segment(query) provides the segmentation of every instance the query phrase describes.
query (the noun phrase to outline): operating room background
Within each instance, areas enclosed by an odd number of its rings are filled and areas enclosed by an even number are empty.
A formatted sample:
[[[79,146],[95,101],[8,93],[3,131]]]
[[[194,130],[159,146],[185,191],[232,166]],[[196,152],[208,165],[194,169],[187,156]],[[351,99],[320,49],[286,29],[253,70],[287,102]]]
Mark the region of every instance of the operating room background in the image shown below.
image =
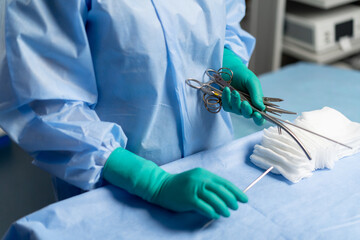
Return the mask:
[[[51,180],[51,176],[46,172],[36,167],[31,164],[32,158],[25,152],[15,144],[11,143],[9,147],[0,148],[0,235],[2,237],[12,222],[51,203],[55,202]],[[257,38],[257,44],[256,49],[248,67],[259,75],[268,72],[273,71],[284,65],[298,61],[297,59],[285,56],[281,52],[281,32],[283,28],[283,18],[284,14],[285,0],[273,0],[263,1],[259,6],[260,0],[252,0],[247,2],[248,7],[246,16],[241,24],[243,28],[247,30]],[[239,117],[233,117],[233,121],[238,121]],[[259,131],[262,127],[257,127]]]

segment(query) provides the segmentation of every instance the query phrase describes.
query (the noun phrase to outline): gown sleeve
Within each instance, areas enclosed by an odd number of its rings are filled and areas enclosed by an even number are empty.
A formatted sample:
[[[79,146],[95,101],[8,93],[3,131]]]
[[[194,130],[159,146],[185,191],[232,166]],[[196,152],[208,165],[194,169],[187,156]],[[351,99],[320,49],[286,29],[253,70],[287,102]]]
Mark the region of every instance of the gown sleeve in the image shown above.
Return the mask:
[[[225,47],[231,50],[241,58],[246,66],[248,63],[255,46],[255,38],[241,28],[240,24],[239,24],[245,15],[245,8],[246,8],[244,0],[226,0],[226,22],[225,43]]]
[[[87,3],[83,0],[64,1],[60,0],[3,0],[0,5],[0,125],[14,141],[34,157],[34,164],[61,179],[84,190],[88,190],[101,185],[102,178],[101,173],[106,160],[112,151],[117,148],[126,146],[127,139],[121,127],[115,123],[101,121],[94,109],[98,98],[97,85],[93,67],[91,54],[86,32],[86,20],[88,12]]]

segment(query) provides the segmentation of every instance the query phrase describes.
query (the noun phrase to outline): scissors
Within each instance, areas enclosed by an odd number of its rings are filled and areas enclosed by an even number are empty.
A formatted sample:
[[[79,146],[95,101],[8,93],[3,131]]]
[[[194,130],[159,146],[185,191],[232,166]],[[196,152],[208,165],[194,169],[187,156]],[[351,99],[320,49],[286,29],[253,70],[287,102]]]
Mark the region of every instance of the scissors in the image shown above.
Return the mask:
[[[285,124],[293,126],[323,138],[341,145],[351,149],[351,147],[324,136],[291,123],[273,115],[281,116],[281,114],[297,114],[297,113],[278,108],[280,107],[273,102],[282,102],[284,99],[269,97],[263,97],[263,102],[265,106],[265,110],[263,111],[258,109],[253,105],[249,94],[242,91],[238,90],[231,86],[231,82],[233,77],[233,72],[227,68],[221,68],[217,71],[212,69],[208,69],[204,72],[203,79],[206,75],[210,80],[204,83],[192,78],[185,80],[186,84],[195,89],[200,90],[204,93],[202,98],[206,109],[212,113],[217,113],[221,110],[222,104],[221,99],[224,88],[229,87],[231,91],[236,91],[240,94],[241,101],[248,101],[253,111],[258,113],[265,119],[275,124],[277,127],[280,135],[282,129],[288,133],[292,137],[302,150],[308,159],[311,160],[311,156],[309,152],[301,141]],[[226,77],[230,80],[225,80],[224,77]]]

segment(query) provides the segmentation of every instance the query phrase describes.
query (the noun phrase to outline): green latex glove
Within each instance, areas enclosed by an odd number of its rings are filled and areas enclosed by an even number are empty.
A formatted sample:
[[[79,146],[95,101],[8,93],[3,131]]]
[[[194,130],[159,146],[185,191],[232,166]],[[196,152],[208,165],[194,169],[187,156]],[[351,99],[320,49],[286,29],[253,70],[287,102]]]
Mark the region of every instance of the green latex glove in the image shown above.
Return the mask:
[[[229,208],[236,210],[238,207],[237,201],[245,203],[249,200],[246,195],[232,183],[204,169],[200,168],[193,169],[179,174],[170,174],[165,171],[152,162],[142,158],[122,148],[118,148],[112,152],[105,165],[103,171],[103,176],[106,180],[115,185],[126,190],[131,193],[137,195],[150,202],[161,206],[171,210],[181,212],[194,210],[210,218],[217,218],[221,215],[226,217],[230,216]]]
[[[230,50],[224,47],[223,64],[223,68],[230,68],[233,72],[233,78],[231,84],[234,88],[241,91],[246,92],[250,94],[252,104],[259,110],[264,110],[265,106],[263,103],[263,95],[261,86],[259,80],[253,72],[249,70],[239,57]],[[265,120],[259,113],[253,111],[248,101],[241,101],[239,93],[235,91],[231,92],[229,88],[224,88],[222,96],[222,103],[224,111],[232,112],[237,114],[242,115],[247,118],[253,118],[254,122],[258,125],[264,124]],[[225,73],[222,77],[226,80],[229,80],[229,78]]]

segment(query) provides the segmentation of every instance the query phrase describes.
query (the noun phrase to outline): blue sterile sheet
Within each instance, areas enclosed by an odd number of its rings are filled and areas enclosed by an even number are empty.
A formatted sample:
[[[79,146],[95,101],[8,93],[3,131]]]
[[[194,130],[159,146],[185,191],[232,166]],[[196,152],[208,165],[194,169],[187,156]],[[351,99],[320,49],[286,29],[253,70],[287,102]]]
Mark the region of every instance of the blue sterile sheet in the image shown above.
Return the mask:
[[[150,204],[113,186],[106,186],[48,206],[15,222],[10,228],[4,239],[20,238],[25,239],[357,239],[360,235],[360,154],[341,159],[337,162],[334,169],[316,171],[313,176],[296,184],[292,184],[280,175],[270,173],[247,192],[249,203],[240,205],[238,211],[231,211],[231,217],[217,220],[206,228],[201,228],[210,220],[195,213],[175,213]],[[360,104],[360,76],[358,72],[310,64],[300,63],[283,69],[275,73],[264,75],[261,79],[265,95],[284,98],[281,107],[298,112],[314,110],[327,106],[337,109],[353,121],[360,122],[359,108]],[[242,190],[264,171],[252,165],[249,159],[254,145],[261,142],[262,132],[252,133],[260,129],[249,130],[249,123],[245,122],[246,128],[240,125],[242,120],[234,117],[235,130],[240,132],[242,128],[250,135],[238,139],[227,145],[196,154],[162,166],[166,170],[173,173],[180,172],[196,167],[202,167],[230,180]]]

